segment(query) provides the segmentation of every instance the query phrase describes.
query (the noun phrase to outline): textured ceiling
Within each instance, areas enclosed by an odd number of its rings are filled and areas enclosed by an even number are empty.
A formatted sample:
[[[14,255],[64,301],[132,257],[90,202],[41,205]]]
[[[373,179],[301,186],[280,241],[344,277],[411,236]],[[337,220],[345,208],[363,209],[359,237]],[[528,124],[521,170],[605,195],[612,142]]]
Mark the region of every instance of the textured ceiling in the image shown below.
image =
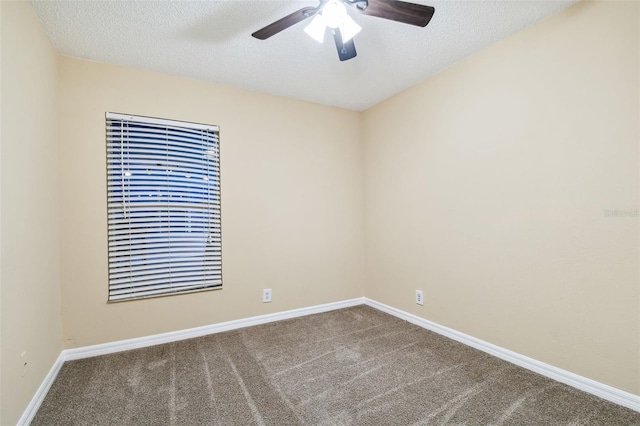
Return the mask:
[[[316,6],[318,1],[55,1],[32,1],[45,30],[59,54],[157,71],[293,98],[361,111],[440,71],[463,58],[495,42],[571,5],[577,1],[443,1],[413,0],[435,7],[435,14],[426,29],[359,14],[350,7],[349,14],[364,28],[354,39],[358,56],[346,62],[339,62],[333,40],[327,36],[323,45],[304,34],[304,21],[264,41],[254,39],[250,33],[304,6]]]

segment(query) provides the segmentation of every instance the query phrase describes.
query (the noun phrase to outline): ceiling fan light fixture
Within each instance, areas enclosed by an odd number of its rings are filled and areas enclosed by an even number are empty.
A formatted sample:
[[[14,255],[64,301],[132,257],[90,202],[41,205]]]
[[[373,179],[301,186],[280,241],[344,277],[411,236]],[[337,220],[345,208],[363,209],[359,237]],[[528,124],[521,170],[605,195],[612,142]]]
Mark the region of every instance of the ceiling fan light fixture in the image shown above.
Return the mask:
[[[323,8],[321,14],[323,16],[326,26],[330,28],[337,28],[341,27],[344,22],[345,18],[348,17],[345,5],[340,1],[334,0],[330,0]]]
[[[340,28],[343,43],[346,43],[359,33],[363,29],[348,15],[346,15]]]
[[[317,14],[309,24],[303,30],[311,37],[321,43],[323,43],[326,27],[325,19],[321,14]]]
[[[340,61],[345,61],[355,58],[357,54],[353,40],[354,36],[360,32],[361,28],[349,15],[345,6],[347,4],[361,14],[367,15],[411,25],[425,27],[431,20],[435,11],[433,7],[401,0],[319,0],[319,4],[315,7],[307,6],[293,12],[253,33],[252,36],[260,40],[264,40],[313,16],[312,22],[305,29],[308,35],[322,43],[328,26],[331,30]]]

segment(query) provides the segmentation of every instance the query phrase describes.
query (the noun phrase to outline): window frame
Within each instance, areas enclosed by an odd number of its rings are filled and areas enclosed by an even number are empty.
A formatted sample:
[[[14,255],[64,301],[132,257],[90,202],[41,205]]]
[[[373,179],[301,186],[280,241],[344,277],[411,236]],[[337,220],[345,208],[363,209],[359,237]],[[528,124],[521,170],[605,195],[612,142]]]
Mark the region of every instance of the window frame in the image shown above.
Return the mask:
[[[223,289],[222,234],[222,192],[219,126],[127,114],[105,112],[107,231],[108,273],[107,303],[116,303]],[[131,123],[139,134],[147,130],[165,130],[165,143],[158,143],[158,148],[167,150],[166,163],[161,168],[167,167],[166,178],[162,182],[162,172],[154,172],[152,178],[143,178],[146,190],[164,199],[158,202],[158,208],[147,202],[142,209],[142,225],[133,225],[129,215],[128,244],[121,241],[127,241],[127,234],[115,229],[127,220],[127,198],[124,191],[129,191],[129,209],[133,198],[131,192],[135,185],[130,181],[132,174],[125,171],[125,163],[132,164],[129,156],[126,163],[123,156],[123,139],[120,140],[120,149],[116,152],[113,147],[118,143],[112,134],[114,123],[122,128]],[[176,179],[169,175],[177,163],[184,163],[184,152],[175,148],[176,141],[169,135],[175,132],[192,135],[199,130],[206,136],[189,136],[189,142],[179,141],[180,145],[187,143],[197,147],[199,138],[202,157],[195,156],[197,167],[194,175],[200,173],[208,183],[175,185]],[[152,281],[158,281],[168,275],[165,282],[150,283],[145,295],[144,278],[139,278],[132,271],[132,247],[136,249],[142,248],[141,255],[150,255],[147,248],[150,244],[159,244],[170,248],[159,248],[159,255],[136,261],[137,275],[158,274]],[[158,151],[154,144],[159,138],[154,134],[145,140],[143,136],[136,149]],[[185,198],[200,198],[199,202],[187,202],[183,205],[168,200],[179,190],[185,194]],[[122,210],[119,220],[113,200],[118,198],[115,182],[121,180],[123,186],[119,196]],[[188,246],[184,251],[171,247],[173,235],[183,238]],[[191,266],[198,263],[199,245],[197,232],[205,238],[202,250],[202,266]],[[196,234],[184,234],[192,231],[191,214],[196,215],[201,223]],[[129,262],[129,287],[122,281],[126,266],[123,262]],[[171,267],[182,268],[175,277],[171,277]],[[143,167],[145,157],[133,166]],[[121,160],[113,160],[113,153],[120,154]],[[128,245],[129,255],[117,255],[118,251],[125,253]],[[149,238],[159,238],[152,243],[146,242]],[[153,153],[149,153],[149,159],[157,160]],[[168,259],[165,263],[161,260],[164,253]],[[179,226],[174,226],[173,222],[183,223]],[[154,262],[144,262],[155,257]],[[187,171],[186,178],[192,178]],[[186,216],[189,224],[184,224]],[[118,278],[111,278],[118,273]],[[127,146],[130,155],[131,147]],[[191,146],[184,149],[192,150]]]

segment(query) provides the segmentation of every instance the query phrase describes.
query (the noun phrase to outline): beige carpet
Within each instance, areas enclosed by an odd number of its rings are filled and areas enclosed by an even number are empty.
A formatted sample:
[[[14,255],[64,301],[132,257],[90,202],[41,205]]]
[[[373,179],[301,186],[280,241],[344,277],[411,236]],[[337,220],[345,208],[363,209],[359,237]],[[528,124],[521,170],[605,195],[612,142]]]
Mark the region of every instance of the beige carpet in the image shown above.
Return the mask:
[[[444,425],[640,425],[640,414],[561,384],[368,307],[360,306],[284,321],[153,347],[65,363],[36,416],[32,425],[144,425]]]

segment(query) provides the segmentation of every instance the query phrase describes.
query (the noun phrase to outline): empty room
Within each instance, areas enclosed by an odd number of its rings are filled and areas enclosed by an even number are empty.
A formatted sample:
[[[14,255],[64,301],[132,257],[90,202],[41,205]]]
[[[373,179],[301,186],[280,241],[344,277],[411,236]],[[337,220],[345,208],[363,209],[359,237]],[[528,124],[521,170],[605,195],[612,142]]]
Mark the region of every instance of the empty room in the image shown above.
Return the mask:
[[[640,425],[640,1],[337,0],[93,1],[0,1],[0,331],[0,425]]]

